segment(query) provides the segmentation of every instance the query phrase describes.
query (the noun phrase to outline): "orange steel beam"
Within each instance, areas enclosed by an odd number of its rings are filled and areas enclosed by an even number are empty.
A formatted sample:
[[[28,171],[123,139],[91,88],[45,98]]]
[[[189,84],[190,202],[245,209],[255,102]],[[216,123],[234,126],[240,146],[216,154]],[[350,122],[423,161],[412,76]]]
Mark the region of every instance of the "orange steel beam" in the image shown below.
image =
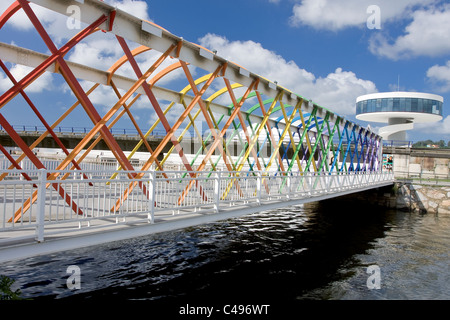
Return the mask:
[[[5,130],[13,140],[22,150],[38,169],[45,169],[45,167],[42,163],[33,152],[29,149],[27,144],[23,141],[17,133],[3,116],[4,115],[0,114],[0,123]],[[78,207],[71,199],[69,195],[65,193],[64,189],[58,184],[55,183],[50,185],[54,186],[53,187],[67,203],[77,213],[81,215],[83,213]],[[18,209],[15,213],[13,218],[12,218],[7,222],[11,222],[14,218],[14,222],[17,222],[25,211],[27,211],[32,201],[34,202],[37,198],[37,191],[34,191],[32,198],[27,199],[22,207],[22,209]],[[47,177],[51,176],[47,172]],[[49,185],[47,183],[47,188]]]
[[[170,125],[165,116],[156,98],[150,88],[149,84],[145,80],[141,85],[145,92],[167,133],[169,133],[171,129]],[[116,37],[120,44],[128,59],[128,61],[131,65],[137,77],[140,78],[142,77],[142,73],[139,67],[126,42],[122,37],[116,36]],[[184,165],[189,172],[192,178],[196,176],[192,173],[193,169],[184,154],[184,152],[175,136],[172,133],[171,140],[172,143],[176,149]],[[204,200],[207,200],[206,193],[204,193],[203,188],[198,184],[197,180],[196,183],[202,196]],[[116,203],[116,209],[120,204],[121,198]]]
[[[21,89],[23,90],[45,72],[47,68],[57,61],[61,56],[65,54],[78,43],[91,33],[91,31],[106,20],[108,18],[106,16],[102,16],[89,26],[81,31],[73,38],[59,49],[59,50],[54,47],[55,51],[37,67],[20,80],[17,84],[12,87],[0,96],[0,109],[8,102],[12,99],[17,95],[18,95]],[[29,9],[28,12],[34,16],[33,20],[39,24],[39,22],[26,1],[24,0],[19,0],[24,7],[24,3]],[[45,32],[41,26],[42,30]]]
[[[196,104],[212,83],[224,66],[220,65],[211,75],[210,79],[207,81],[199,92],[193,99],[188,107],[180,116],[167,134],[162,140],[151,156],[146,162],[141,169],[143,171],[148,170],[157,157],[162,151],[163,149],[171,139],[175,132],[180,126]],[[135,91],[149,75],[152,72],[151,67],[132,87],[124,96],[121,100],[128,98],[131,93]],[[135,185],[134,183],[130,183],[129,187],[125,190],[124,197],[126,198],[133,189]],[[168,55],[176,46],[172,45],[167,50],[164,55]],[[144,173],[138,173],[136,176],[138,179],[142,177]],[[117,102],[120,103],[121,101]]]
[[[231,87],[230,81],[228,79],[224,78],[225,83],[231,98],[233,104],[236,110],[237,107],[239,110],[237,113],[241,126],[241,127],[244,132],[248,145],[249,148],[250,146],[250,138],[246,124],[239,107],[235,96],[233,91]],[[258,156],[255,149],[252,146],[251,151],[252,155],[256,163],[258,170],[262,171],[262,168],[259,161]],[[269,193],[269,188],[267,183],[268,182],[264,180],[264,185],[266,189],[267,193]]]
[[[203,100],[199,100],[198,103],[201,110],[209,128],[211,131],[215,140],[220,139],[213,124]],[[191,89],[195,95],[198,94],[198,90],[194,80],[190,72],[186,63],[182,61],[181,60],[181,65],[184,71],[190,85]],[[223,148],[218,147],[218,144],[216,147],[219,151],[220,152],[229,171],[232,171],[232,169],[226,158],[226,156],[224,153]]]
[[[127,57],[128,56],[124,55],[108,69],[108,77],[107,84],[111,85],[113,75],[123,64],[127,62]],[[150,87],[151,87],[159,80],[165,75],[176,69],[180,67],[179,63],[174,63],[160,72],[149,81]],[[96,138],[96,139],[78,159],[80,163],[93,149],[101,140],[103,138],[100,136]],[[132,55],[137,55],[147,51],[151,49],[149,48],[142,46],[132,50]],[[124,114],[126,110],[122,110],[116,117],[108,126],[108,129],[111,129]],[[128,108],[134,104],[139,98],[142,95],[138,93],[128,105]],[[88,95],[100,85],[96,83],[87,93]],[[154,160],[160,169],[161,164],[158,160]],[[143,144],[143,138],[137,145]],[[123,169],[120,165],[118,169]],[[166,177],[168,176],[164,173],[162,174]],[[123,98],[120,94],[119,99]],[[78,100],[77,104],[80,102]]]
[[[245,123],[245,121],[239,108],[237,115],[239,119],[241,126],[241,127],[244,132],[247,142],[249,148],[250,146],[250,136],[249,136],[247,127]],[[232,101],[233,105],[237,108],[238,104],[230,83],[228,79],[224,79],[226,85]],[[255,148],[252,148],[251,151],[253,157],[256,163],[258,170],[262,170]],[[267,193],[269,193],[269,187],[266,180],[263,180],[264,185]]]
[[[52,124],[51,129],[53,129],[62,121],[79,105],[79,101],[78,101],[72,105],[69,109],[64,112],[62,116]],[[32,150],[46,137],[49,132],[47,131],[46,131],[37,139],[33,142],[29,148]],[[94,91],[99,85],[100,84],[95,84],[92,88],[87,91],[88,95]],[[19,162],[23,160],[26,156],[26,154],[22,153],[18,158],[16,161]],[[7,173],[5,173],[0,176],[0,181],[4,179],[5,176],[7,176]],[[11,166],[7,169],[9,170],[14,168],[14,166]],[[79,158],[77,162],[81,162],[81,158]]]
[[[20,93],[33,111],[42,123],[47,130],[58,145],[63,151],[67,156],[69,153],[67,149],[48,124],[47,122],[41,114],[28,96],[24,91],[25,90],[21,89]],[[2,60],[0,60],[0,66],[4,71],[8,77],[12,82],[16,86],[17,82],[13,75],[11,74],[4,64]],[[81,169],[78,164],[74,159],[72,162],[73,163],[75,168],[79,170],[81,170]],[[87,175],[83,174],[84,178],[87,179]]]
[[[275,151],[277,154],[277,158],[282,172],[285,172],[284,166],[282,161],[281,156],[279,153],[279,149],[274,148],[277,144],[274,137],[273,136],[272,129],[268,121],[267,120],[265,124],[267,129],[268,130],[270,139],[271,139],[273,152]],[[256,94],[262,113],[263,117],[265,117],[267,112],[266,112],[262,98],[259,92],[257,91],[256,90]]]
[[[203,100],[199,100],[198,103],[201,110],[208,126],[213,136],[215,141],[222,141],[222,137],[217,134],[216,129],[208,113],[207,108],[204,103]],[[194,94],[198,94],[198,90],[194,80],[190,72],[186,63],[181,60],[181,65],[187,78],[191,88]],[[222,147],[217,144],[214,148],[211,149],[213,153],[217,147],[221,155],[228,170],[232,171],[233,169],[227,160],[227,156]],[[188,185],[183,192],[178,201],[178,203],[183,202],[187,194],[192,187],[193,181],[190,181]],[[197,171],[201,171],[202,169],[197,168]],[[223,75],[225,73],[225,69],[222,72]]]
[[[143,167],[143,170],[147,170],[170,140],[174,133],[180,126],[185,119],[192,110],[212,83],[214,79],[218,77],[219,72],[223,69],[223,65],[217,67],[217,69],[211,75],[208,81],[206,81],[202,88],[193,98],[191,102],[188,106],[182,113],[172,127],[169,132],[162,140],[158,146],[155,150],[155,153],[151,156]]]
[[[217,69],[211,75],[197,95],[195,95],[193,99],[187,108],[183,112],[174,124],[170,130],[167,134],[162,140],[154,152],[141,169],[143,171],[147,170],[152,164],[160,153],[170,140],[174,133],[180,126],[206,91],[223,68],[223,65],[217,67]],[[134,187],[134,183],[130,183],[129,187],[125,191],[125,197],[127,197]],[[137,177],[142,177],[144,173],[138,173]]]
[[[150,86],[145,80],[141,85],[145,92],[150,102],[158,116],[165,129],[167,133],[171,130],[170,125],[165,116],[156,98],[151,90]],[[120,44],[128,59],[128,61],[131,65],[137,77],[140,78],[142,77],[142,73],[136,61],[124,39],[122,37],[116,36]],[[183,163],[188,171],[193,171],[193,170],[185,156],[181,147],[173,134],[170,140],[177,150],[181,158]]]
[[[161,71],[149,80],[148,82],[151,89],[156,83],[156,82],[166,75],[175,70],[181,67],[180,63],[176,61],[176,63],[170,65]],[[159,118],[150,128],[143,137],[146,137],[153,131],[156,126],[160,121]],[[129,157],[131,157],[143,143],[143,142],[142,138],[136,145],[132,152],[130,153]],[[141,95],[142,94],[137,94],[135,98],[133,100],[129,105],[130,106],[134,104]],[[154,161],[157,163],[158,167],[164,163],[164,161],[161,163],[157,160]],[[123,114],[122,112],[121,114],[111,123],[114,123],[114,121],[118,121],[118,117],[119,119]],[[164,115],[165,114],[169,111],[170,107],[163,111]],[[123,168],[119,167],[119,171]],[[111,178],[115,177],[115,173]]]
[[[241,126],[241,127],[244,132],[248,144],[250,147],[250,138],[248,132],[247,126],[246,126],[245,122],[239,107],[239,111],[237,113]],[[230,83],[228,79],[224,78],[225,83],[231,98],[233,104],[235,108],[238,108],[238,104]],[[252,155],[257,165],[258,170],[262,169],[256,152],[254,148],[251,149]]]
[[[110,84],[112,77],[119,68],[128,61],[128,59],[127,55],[123,55],[120,59],[115,62],[108,70],[108,73],[107,84]],[[131,51],[132,55],[135,56],[147,51],[151,50],[152,49],[145,46],[139,46]]]
[[[131,96],[139,87],[151,74],[162,62],[168,54],[168,53],[174,49],[171,46],[162,57],[150,67],[144,75],[139,79],[135,83],[119,100],[113,107],[111,107],[101,120],[97,122],[91,130],[80,142],[73,150],[69,156],[60,163],[58,169],[66,167],[72,158],[74,158],[94,136],[99,132],[106,129],[106,131],[110,133],[108,129],[105,125],[118,110]],[[130,168],[119,161],[122,167],[128,170]],[[135,177],[136,175],[134,172],[130,177]],[[127,158],[126,163],[129,163]]]
[[[150,154],[154,153],[151,147],[145,137],[129,109],[129,107],[125,102],[123,105],[124,109],[132,122],[138,133],[140,137]],[[111,79],[110,84],[111,86],[118,97],[119,99],[122,97],[119,91],[112,80]],[[163,169],[159,161],[157,160],[156,159],[156,163],[161,172]],[[167,174],[163,172],[162,174],[163,174],[165,178],[168,178]]]
[[[166,74],[180,67],[179,63],[174,63],[160,72],[152,78],[150,79],[149,83],[151,87]],[[101,140],[102,138],[100,135],[86,150],[78,159],[80,163],[93,149]],[[122,110],[108,126],[110,130],[120,119],[125,113],[125,110]],[[111,79],[113,74],[118,68],[116,63],[107,71],[109,72]],[[133,105],[137,101],[141,94],[137,94],[133,99],[128,106]],[[99,86],[99,84],[95,84],[87,93],[90,94],[95,88]],[[131,52],[138,54],[147,50],[142,50],[138,51],[137,48]],[[119,59],[119,61],[122,60],[121,66],[126,60],[126,55],[125,58]],[[159,161],[155,159],[155,163],[159,164]],[[136,146],[136,147],[142,143],[140,141]],[[148,132],[145,134],[147,135],[150,133]],[[118,168],[121,169],[121,167]]]
[[[231,124],[248,96],[253,89],[253,87],[257,84],[258,80],[255,80],[248,88],[237,107],[233,111],[222,129],[213,142],[206,154],[201,163],[197,169],[197,171],[202,171],[206,165],[207,162],[212,155],[212,154],[219,145],[225,133],[228,129]],[[192,186],[193,182],[190,182],[181,196],[179,202],[184,200],[187,193]],[[238,185],[235,186],[240,190],[239,189]],[[237,183],[237,181],[234,182]]]
[[[198,102],[206,91],[210,86],[214,80],[214,79],[218,77],[219,72],[223,69],[223,65],[217,67],[217,69],[212,73],[210,77],[205,83],[202,88],[198,93],[198,94],[194,96],[191,102],[176,121],[172,127],[169,133],[163,138],[158,146],[155,150],[155,152],[147,161],[142,168],[142,170],[147,170],[155,160],[158,155],[159,155],[170,140],[175,131],[179,128],[182,123]],[[143,175],[142,173],[139,175]]]
[[[19,170],[22,170],[21,166],[19,164],[9,153],[0,143],[0,149],[7,159],[11,162],[13,167]],[[29,180],[27,181],[32,181],[31,177],[26,173],[25,172],[21,172],[21,173],[25,179]],[[37,187],[37,185],[33,183],[33,187]]]
[[[45,72],[46,68],[58,60],[62,68],[61,60],[65,63],[61,56],[67,52],[71,48],[88,35],[99,25],[105,21],[106,17],[103,15],[92,24],[80,32],[67,43],[58,50],[53,43],[29,5],[27,1],[23,0],[18,0],[18,2],[45,42],[52,51],[52,55],[27,75],[20,82],[15,82],[11,88],[0,97],[0,108],[20,93],[38,77]],[[37,168],[46,168],[39,160],[25,143],[9,124],[5,118],[1,116],[2,122],[5,128],[8,128],[9,133],[22,150]],[[35,191],[32,197],[25,202],[22,211],[20,209],[15,213],[14,220],[17,221],[23,213],[28,210],[31,205],[36,199],[37,195],[37,191]],[[56,188],[60,195],[65,199],[75,212],[80,213],[79,209],[75,203],[71,203],[70,197],[66,194],[62,188]],[[47,178],[51,180],[59,174],[48,174]],[[53,187],[58,186],[52,183]]]

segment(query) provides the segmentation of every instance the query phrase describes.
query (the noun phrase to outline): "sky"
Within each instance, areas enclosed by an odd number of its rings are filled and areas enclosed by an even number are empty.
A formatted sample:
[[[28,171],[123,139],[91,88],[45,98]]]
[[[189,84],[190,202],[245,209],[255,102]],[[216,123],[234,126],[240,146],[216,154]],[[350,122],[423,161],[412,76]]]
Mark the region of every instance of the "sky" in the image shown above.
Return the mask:
[[[443,120],[432,124],[416,124],[414,130],[408,131],[407,138],[413,141],[428,140],[450,140],[450,109],[446,106],[450,98],[450,2],[440,0],[233,0],[227,1],[205,0],[188,1],[182,0],[104,0],[108,3],[143,19],[154,22],[174,34],[187,40],[217,51],[217,55],[235,62],[254,73],[258,74],[364,126],[369,124],[355,119],[355,102],[357,97],[364,94],[397,90],[433,93],[444,97]],[[78,46],[68,54],[67,59],[105,70],[123,54],[118,44],[112,45],[105,40],[94,36]],[[0,41],[26,47],[44,53],[48,51],[25,17],[18,13],[0,32]],[[66,108],[64,94],[70,95],[67,85],[61,85],[57,75],[46,74],[26,90],[38,104],[45,105],[48,92],[61,91],[61,98],[52,102],[53,107]],[[38,16],[46,27],[55,43],[61,45],[75,32],[67,29],[67,18],[35,6]],[[5,108],[2,112],[7,115],[11,124],[32,124],[37,120],[31,116],[19,115]],[[99,104],[105,108],[115,100],[105,91],[92,96],[93,104]],[[31,69],[18,65],[7,65],[18,80]],[[12,86],[5,74],[0,71],[0,93]],[[155,116],[136,112],[139,121],[153,121]],[[171,78],[165,79],[164,85],[169,87],[178,80],[176,74]],[[2,13],[13,0],[1,0],[0,10]],[[384,124],[370,123],[375,132]],[[137,105],[137,109],[146,109],[143,103]],[[83,87],[88,88],[90,83],[82,81]]]

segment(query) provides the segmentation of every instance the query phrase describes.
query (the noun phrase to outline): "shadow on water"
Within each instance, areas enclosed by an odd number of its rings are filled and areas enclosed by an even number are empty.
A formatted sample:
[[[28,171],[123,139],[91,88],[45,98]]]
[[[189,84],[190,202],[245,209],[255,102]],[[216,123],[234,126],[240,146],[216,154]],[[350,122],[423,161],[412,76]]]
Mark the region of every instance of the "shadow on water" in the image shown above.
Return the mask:
[[[49,256],[36,257],[1,266],[3,273],[15,279],[26,297],[38,300],[58,298],[70,299],[103,299],[175,301],[196,301],[242,299],[249,301],[312,299],[334,299],[316,290],[334,281],[340,281],[353,275],[351,268],[342,273],[342,267],[370,249],[376,239],[382,237],[392,218],[387,212],[374,207],[346,206],[343,210],[332,200],[295,207],[285,208],[177,231],[60,253]],[[71,264],[80,267],[81,290],[68,290],[66,282],[70,275],[66,270]]]

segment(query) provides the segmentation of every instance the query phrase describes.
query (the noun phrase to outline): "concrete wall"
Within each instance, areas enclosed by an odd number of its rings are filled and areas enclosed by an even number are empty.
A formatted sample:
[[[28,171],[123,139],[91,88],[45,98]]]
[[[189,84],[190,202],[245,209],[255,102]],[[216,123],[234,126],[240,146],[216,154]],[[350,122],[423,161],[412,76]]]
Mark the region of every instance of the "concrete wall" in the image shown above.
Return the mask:
[[[393,168],[396,178],[411,177],[433,178],[450,179],[450,150],[446,149],[432,150],[434,149],[388,149],[384,148],[384,154],[393,155],[394,162],[393,164]]]
[[[450,213],[450,149],[414,148],[384,148],[383,153],[386,155],[392,155],[394,160],[393,167],[395,177],[398,181],[392,191],[387,192],[383,195],[377,195],[378,201],[384,202],[384,205],[394,208],[434,213]]]

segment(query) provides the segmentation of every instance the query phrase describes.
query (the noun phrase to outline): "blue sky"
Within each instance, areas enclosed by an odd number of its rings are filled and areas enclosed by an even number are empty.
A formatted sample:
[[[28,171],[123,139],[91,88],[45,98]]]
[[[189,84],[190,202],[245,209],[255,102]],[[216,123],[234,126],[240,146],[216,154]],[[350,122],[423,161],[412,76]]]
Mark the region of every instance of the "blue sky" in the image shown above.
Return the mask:
[[[450,141],[450,110],[447,106],[450,96],[450,5],[447,1],[425,0],[241,0],[222,1],[208,0],[185,1],[179,0],[168,1],[164,0],[106,0],[111,4],[140,17],[154,22],[178,36],[217,51],[218,55],[231,60],[314,101],[354,121],[355,103],[356,97],[363,94],[396,90],[400,78],[400,90],[434,93],[444,96],[444,119],[438,123],[416,126],[413,131],[408,132],[408,138],[414,141],[430,139]],[[30,27],[19,16],[0,31],[0,41],[28,47],[41,52],[47,52],[39,38],[32,35]],[[84,52],[94,52],[97,58],[86,62],[86,55],[81,50],[71,52],[69,59],[105,69],[109,63],[122,55],[119,51],[94,41],[84,43]],[[41,9],[40,16],[55,41],[63,43],[70,33],[62,27],[64,20]],[[29,90],[34,100],[43,105],[49,89],[58,87],[62,93],[64,88],[58,85],[58,75],[49,75]],[[379,7],[380,29],[369,29],[366,22],[373,16],[367,9],[371,4]],[[12,124],[32,124],[35,119],[16,115],[10,110],[3,110]],[[4,74],[0,73],[0,92],[6,90],[9,86]],[[25,74],[26,68],[9,65],[18,77]],[[12,1],[6,0],[0,4],[1,12]],[[63,108],[65,100],[62,96],[55,104]],[[101,104],[108,100],[105,96],[93,101]],[[375,123],[370,125],[375,129],[384,125]]]

